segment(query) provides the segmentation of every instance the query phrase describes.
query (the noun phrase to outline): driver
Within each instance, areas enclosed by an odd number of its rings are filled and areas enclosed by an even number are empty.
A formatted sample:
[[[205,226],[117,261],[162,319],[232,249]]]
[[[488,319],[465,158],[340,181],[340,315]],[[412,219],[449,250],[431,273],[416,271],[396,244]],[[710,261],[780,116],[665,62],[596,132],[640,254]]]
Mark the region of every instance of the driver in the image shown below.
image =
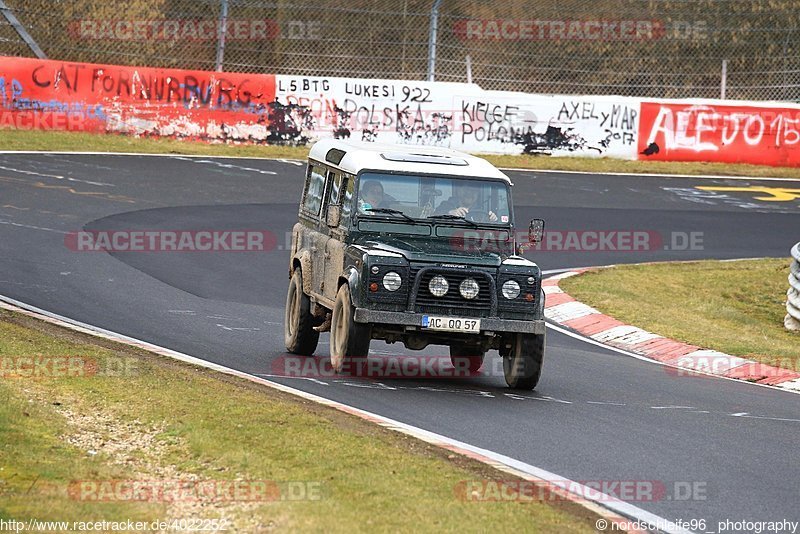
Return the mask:
[[[480,194],[479,186],[468,183],[456,183],[453,184],[453,196],[441,203],[437,209],[437,213],[444,214],[446,213],[452,215],[466,218],[472,209],[475,213],[480,213],[482,218],[488,216],[488,221],[495,222],[499,219],[493,211],[485,212],[481,210],[478,202]]]
[[[359,210],[365,212],[372,208],[381,208],[384,200],[384,191],[381,182],[370,180],[364,182],[361,187],[359,202]]]

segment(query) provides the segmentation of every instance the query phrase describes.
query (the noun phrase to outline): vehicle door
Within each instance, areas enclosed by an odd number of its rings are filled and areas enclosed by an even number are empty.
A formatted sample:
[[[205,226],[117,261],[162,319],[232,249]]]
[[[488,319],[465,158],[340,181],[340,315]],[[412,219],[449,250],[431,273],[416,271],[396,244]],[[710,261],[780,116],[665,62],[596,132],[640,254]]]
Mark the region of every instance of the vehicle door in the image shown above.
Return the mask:
[[[325,243],[327,239],[327,227],[325,223],[323,209],[326,186],[327,169],[322,165],[315,163],[311,163],[308,168],[306,184],[301,211],[304,221],[303,233],[299,245],[299,249],[309,251],[310,257],[310,272],[303,271],[304,277],[311,282],[311,292],[317,294],[321,294],[324,278],[324,265]]]
[[[340,171],[332,171],[329,177],[329,193],[326,203],[327,215],[325,219],[328,232],[328,237],[325,247],[325,278],[323,295],[327,298],[334,299],[338,288],[338,279],[344,268],[345,256],[345,240],[347,236],[354,198],[354,177]],[[338,211],[338,215],[334,211]]]

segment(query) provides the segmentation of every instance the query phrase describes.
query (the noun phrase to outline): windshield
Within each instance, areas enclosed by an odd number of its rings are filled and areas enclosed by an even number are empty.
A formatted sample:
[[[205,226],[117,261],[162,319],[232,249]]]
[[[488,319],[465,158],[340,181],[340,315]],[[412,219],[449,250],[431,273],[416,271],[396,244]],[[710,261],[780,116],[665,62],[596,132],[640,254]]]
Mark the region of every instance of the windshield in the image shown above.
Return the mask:
[[[359,214],[386,217],[406,217],[431,221],[440,220],[464,220],[474,223],[498,225],[509,225],[511,220],[509,202],[508,185],[502,181],[458,178],[454,177],[399,175],[376,173],[363,173],[360,177],[357,205]]]

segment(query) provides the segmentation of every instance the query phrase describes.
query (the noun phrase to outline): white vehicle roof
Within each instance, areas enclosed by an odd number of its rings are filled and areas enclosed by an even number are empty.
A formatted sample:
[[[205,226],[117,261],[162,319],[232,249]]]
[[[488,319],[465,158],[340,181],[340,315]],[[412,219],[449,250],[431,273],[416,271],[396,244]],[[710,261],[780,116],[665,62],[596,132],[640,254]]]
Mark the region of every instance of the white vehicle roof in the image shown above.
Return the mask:
[[[446,148],[415,145],[396,145],[357,141],[347,141],[332,139],[324,139],[315,143],[310,150],[309,158],[332,165],[346,172],[354,174],[366,169],[414,174],[428,174],[455,175],[478,178],[499,179],[511,184],[510,178],[484,159]]]

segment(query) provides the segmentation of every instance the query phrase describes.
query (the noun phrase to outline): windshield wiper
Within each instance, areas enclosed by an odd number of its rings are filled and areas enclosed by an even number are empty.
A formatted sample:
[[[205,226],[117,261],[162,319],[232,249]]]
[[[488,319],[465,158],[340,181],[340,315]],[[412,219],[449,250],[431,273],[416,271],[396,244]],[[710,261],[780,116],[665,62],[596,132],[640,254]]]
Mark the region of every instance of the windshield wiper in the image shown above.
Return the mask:
[[[402,211],[390,208],[367,208],[365,211],[376,213],[392,214],[401,216],[413,224],[417,222],[412,218],[403,212]]]
[[[459,220],[464,221],[476,228],[480,226],[475,222],[470,220],[463,216],[454,215],[450,214],[441,214],[439,215],[434,215],[426,217],[429,219],[438,219],[455,220]]]

